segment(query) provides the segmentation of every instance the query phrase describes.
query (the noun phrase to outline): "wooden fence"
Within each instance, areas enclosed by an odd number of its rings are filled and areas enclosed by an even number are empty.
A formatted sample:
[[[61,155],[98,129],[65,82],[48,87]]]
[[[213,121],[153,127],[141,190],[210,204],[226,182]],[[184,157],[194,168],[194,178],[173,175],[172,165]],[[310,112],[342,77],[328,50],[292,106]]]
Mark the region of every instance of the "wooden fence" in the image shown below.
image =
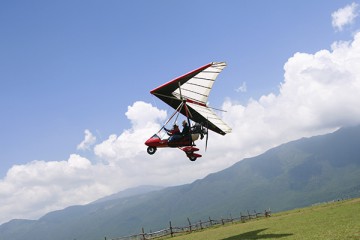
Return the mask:
[[[249,220],[258,218],[263,217],[271,217],[271,210],[266,210],[263,212],[256,212],[255,209],[253,213],[250,213],[248,210],[246,215],[243,215],[241,212],[239,217],[232,218],[231,214],[229,218],[223,218],[216,220],[209,218],[208,220],[204,221],[201,220],[193,224],[188,217],[187,220],[189,224],[183,227],[179,227],[173,226],[170,220],[168,228],[163,229],[155,232],[145,233],[143,227],[141,233],[133,235],[121,237],[113,238],[109,238],[105,237],[105,240],[148,240],[168,236],[174,237],[176,235],[187,233],[191,233],[195,231],[201,230],[212,226],[219,225],[224,225],[227,223],[240,222],[244,222]]]

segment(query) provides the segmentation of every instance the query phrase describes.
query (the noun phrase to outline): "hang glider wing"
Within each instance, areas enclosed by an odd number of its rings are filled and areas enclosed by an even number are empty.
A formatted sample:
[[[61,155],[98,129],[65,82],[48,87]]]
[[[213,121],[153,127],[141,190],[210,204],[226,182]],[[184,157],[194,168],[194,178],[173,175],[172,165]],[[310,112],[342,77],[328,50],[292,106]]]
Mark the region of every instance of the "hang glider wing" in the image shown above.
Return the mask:
[[[154,95],[175,109],[177,109],[185,101],[186,107],[181,108],[180,112],[186,117],[186,108],[188,109],[189,117],[193,121],[204,124],[207,128],[219,134],[224,135],[231,132],[231,128],[219,118],[213,110],[207,106],[208,97],[213,86],[214,82],[218,75],[226,66],[226,62],[214,62],[203,66],[186,74],[168,82],[149,92]]]

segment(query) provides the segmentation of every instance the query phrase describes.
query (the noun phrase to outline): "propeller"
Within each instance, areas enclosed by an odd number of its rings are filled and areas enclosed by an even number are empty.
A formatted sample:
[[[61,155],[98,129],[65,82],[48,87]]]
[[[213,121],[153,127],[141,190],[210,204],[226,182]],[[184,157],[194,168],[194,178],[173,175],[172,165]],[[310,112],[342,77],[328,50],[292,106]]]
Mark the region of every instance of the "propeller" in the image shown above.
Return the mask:
[[[206,137],[206,141],[205,148],[205,152],[207,150],[208,138],[208,130],[207,128]]]
[[[201,127],[203,128],[202,131],[203,134],[206,135],[205,150],[206,151],[207,150],[208,140],[208,132],[209,134],[208,128],[208,124],[207,122],[205,126],[205,124]]]

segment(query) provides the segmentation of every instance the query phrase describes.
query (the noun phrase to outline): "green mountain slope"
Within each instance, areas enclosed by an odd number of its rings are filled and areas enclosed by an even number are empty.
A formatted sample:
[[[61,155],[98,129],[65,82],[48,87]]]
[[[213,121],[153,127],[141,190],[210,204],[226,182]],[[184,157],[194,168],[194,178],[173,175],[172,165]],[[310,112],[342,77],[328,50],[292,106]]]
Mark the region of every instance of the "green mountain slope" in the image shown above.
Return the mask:
[[[360,219],[357,214],[360,210],[360,198],[351,199],[351,200],[331,202],[304,208],[272,214],[271,218],[262,218],[244,223],[238,222],[234,224],[228,224],[224,226],[218,226],[189,234],[180,235],[170,239],[177,240],[195,240],[199,239],[214,240],[228,240],[251,239],[272,239],[291,240],[295,239],[308,240],[329,240],[360,239],[360,233],[359,229],[360,223]]]
[[[84,206],[76,206],[50,213],[36,221],[26,221],[16,220],[0,226],[0,239],[26,240],[59,239],[102,239],[106,236],[114,237],[137,233],[144,227],[145,231],[156,230],[166,227],[170,219],[177,226],[187,224],[187,216],[194,221],[210,217],[217,218],[231,214],[234,216],[243,212],[255,210],[262,211],[269,208],[273,211],[280,211],[305,206],[316,203],[346,197],[360,196],[360,127],[353,127],[340,130],[334,133],[291,142],[270,150],[259,156],[240,161],[231,167],[220,172],[209,175],[205,178],[186,185],[168,188],[146,194],[103,201]]]

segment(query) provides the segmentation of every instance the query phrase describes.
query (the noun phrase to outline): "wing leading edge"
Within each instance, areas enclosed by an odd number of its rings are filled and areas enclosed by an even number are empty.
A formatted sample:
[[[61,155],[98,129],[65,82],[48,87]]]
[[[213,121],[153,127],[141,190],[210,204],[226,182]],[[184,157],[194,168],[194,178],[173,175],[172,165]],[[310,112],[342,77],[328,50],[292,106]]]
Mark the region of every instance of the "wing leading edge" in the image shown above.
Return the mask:
[[[214,82],[218,75],[226,66],[226,62],[214,62],[203,66],[186,74],[168,82],[150,91],[150,93],[154,95],[175,109],[177,109],[182,102],[185,102],[188,110],[190,119],[196,122],[201,123],[208,127],[209,129],[222,135],[224,135],[231,132],[231,128],[218,117],[212,109],[207,106],[208,97],[213,86]],[[186,109],[183,108],[179,111],[186,116]]]

